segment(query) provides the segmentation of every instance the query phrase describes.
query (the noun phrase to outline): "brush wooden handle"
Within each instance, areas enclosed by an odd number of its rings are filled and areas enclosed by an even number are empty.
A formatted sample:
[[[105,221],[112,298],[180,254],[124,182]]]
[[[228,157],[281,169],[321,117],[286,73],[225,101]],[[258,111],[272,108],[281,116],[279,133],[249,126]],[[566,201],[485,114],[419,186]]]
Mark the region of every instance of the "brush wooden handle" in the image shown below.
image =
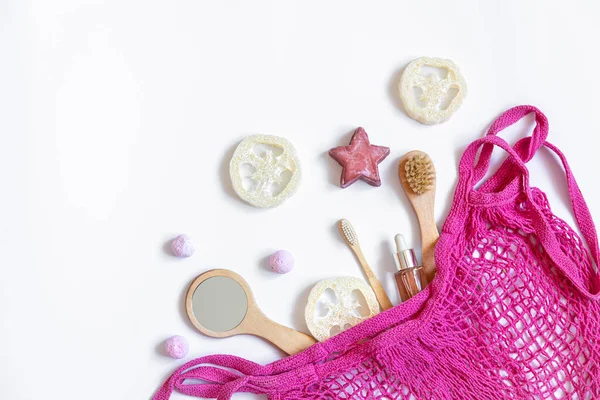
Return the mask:
[[[427,282],[425,283],[429,283],[435,278],[435,263],[434,250],[439,238],[439,234],[435,221],[434,211],[435,197],[435,179],[432,186],[426,193],[420,194],[416,194],[411,188],[406,178],[405,166],[408,159],[413,156],[419,154],[426,154],[420,151],[411,151],[402,157],[399,168],[399,175],[401,183],[406,194],[416,213],[420,227],[422,242],[422,264]]]
[[[375,275],[367,262],[361,249],[359,245],[353,245],[355,246],[350,246],[357,258],[365,274],[370,285],[373,290],[382,310],[386,310],[392,308],[393,306],[383,287],[378,279]]]
[[[306,334],[277,323],[267,317],[258,309],[254,309],[250,315],[247,315],[244,321],[244,327],[248,333],[264,338],[282,350],[289,355],[294,355],[306,349],[317,342],[313,337]]]

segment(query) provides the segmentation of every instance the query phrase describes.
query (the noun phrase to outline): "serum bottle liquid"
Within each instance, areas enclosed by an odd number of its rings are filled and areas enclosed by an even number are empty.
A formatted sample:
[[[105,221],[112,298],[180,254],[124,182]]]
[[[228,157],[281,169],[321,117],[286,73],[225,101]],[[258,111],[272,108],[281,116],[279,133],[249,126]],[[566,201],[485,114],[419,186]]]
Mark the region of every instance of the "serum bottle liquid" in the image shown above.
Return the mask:
[[[395,235],[395,240],[397,251],[395,257],[396,265],[399,271],[394,274],[396,282],[402,302],[406,301],[421,291],[425,283],[425,277],[423,267],[418,265],[414,249],[409,249],[403,235],[399,234]]]

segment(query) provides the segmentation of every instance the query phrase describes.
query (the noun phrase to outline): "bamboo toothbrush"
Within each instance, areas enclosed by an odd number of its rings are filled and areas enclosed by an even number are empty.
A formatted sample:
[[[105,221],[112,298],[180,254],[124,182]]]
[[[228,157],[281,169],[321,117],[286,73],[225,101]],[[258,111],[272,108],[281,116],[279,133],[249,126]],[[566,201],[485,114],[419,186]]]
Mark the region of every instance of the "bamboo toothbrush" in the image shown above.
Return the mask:
[[[399,174],[400,180],[405,192],[415,211],[420,225],[422,244],[422,264],[427,281],[425,284],[431,283],[435,275],[435,265],[434,250],[439,237],[438,229],[435,223],[434,208],[436,180],[436,173],[434,165],[430,157],[425,153],[421,151],[411,151],[402,157],[399,168]]]
[[[360,247],[356,233],[353,227],[346,219],[343,219],[338,222],[338,227],[342,236],[345,241],[355,254],[367,278],[370,285],[374,292],[382,310],[386,310],[393,307],[393,306],[382,285],[368,264]]]

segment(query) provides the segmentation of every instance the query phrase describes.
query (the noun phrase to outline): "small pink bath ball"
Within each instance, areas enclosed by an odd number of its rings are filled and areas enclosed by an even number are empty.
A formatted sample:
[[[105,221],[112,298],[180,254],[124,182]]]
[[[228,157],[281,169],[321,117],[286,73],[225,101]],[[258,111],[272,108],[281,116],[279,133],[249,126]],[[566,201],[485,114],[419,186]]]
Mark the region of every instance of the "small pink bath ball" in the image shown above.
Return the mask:
[[[168,356],[177,359],[181,359],[185,357],[188,353],[189,349],[189,345],[187,340],[185,337],[176,335],[177,336],[173,336],[165,341],[165,351]]]
[[[171,248],[174,255],[178,257],[189,257],[194,254],[195,250],[191,239],[188,235],[182,234],[173,239],[171,243]]]
[[[292,255],[289,251],[285,250],[278,250],[269,257],[269,264],[272,271],[280,274],[284,274],[289,272],[293,269],[294,265],[294,259]]]

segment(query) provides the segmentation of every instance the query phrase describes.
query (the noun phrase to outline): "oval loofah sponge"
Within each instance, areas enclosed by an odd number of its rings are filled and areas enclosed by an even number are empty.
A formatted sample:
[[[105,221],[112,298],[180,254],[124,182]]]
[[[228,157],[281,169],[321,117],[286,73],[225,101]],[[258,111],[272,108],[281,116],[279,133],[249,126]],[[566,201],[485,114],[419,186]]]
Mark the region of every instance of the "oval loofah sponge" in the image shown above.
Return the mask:
[[[230,175],[235,192],[243,200],[256,207],[264,208],[277,206],[294,194],[300,180],[300,164],[293,145],[287,140],[281,137],[266,135],[253,135],[245,138],[237,147],[230,162]],[[269,149],[260,155],[256,152],[256,147],[262,145],[279,149],[283,152],[277,155]],[[246,176],[242,176],[241,170],[242,166],[248,167],[251,172]],[[287,174],[290,180],[285,179]]]
[[[311,290],[305,312],[305,317],[308,328],[313,336],[320,341],[326,340],[335,334],[355,325],[379,313],[379,305],[373,291],[363,280],[353,277],[340,277],[320,281]],[[328,310],[324,316],[317,315],[317,305],[323,296],[322,302],[327,306]],[[367,310],[360,310],[361,304],[355,295],[354,291],[360,291],[367,304]],[[328,289],[332,290],[335,296],[333,301],[325,298],[324,294]]]
[[[447,121],[460,106],[467,93],[467,85],[456,64],[450,60],[436,58],[422,57],[411,62],[405,69],[402,75],[399,86],[400,96],[407,114],[412,118],[426,125],[437,124]],[[447,76],[443,79],[432,73],[425,75],[421,69],[426,66],[447,70]],[[423,93],[417,98],[414,92],[415,87]],[[452,88],[456,91],[452,99],[446,99],[453,95]],[[449,100],[447,107],[443,108],[444,103]]]

